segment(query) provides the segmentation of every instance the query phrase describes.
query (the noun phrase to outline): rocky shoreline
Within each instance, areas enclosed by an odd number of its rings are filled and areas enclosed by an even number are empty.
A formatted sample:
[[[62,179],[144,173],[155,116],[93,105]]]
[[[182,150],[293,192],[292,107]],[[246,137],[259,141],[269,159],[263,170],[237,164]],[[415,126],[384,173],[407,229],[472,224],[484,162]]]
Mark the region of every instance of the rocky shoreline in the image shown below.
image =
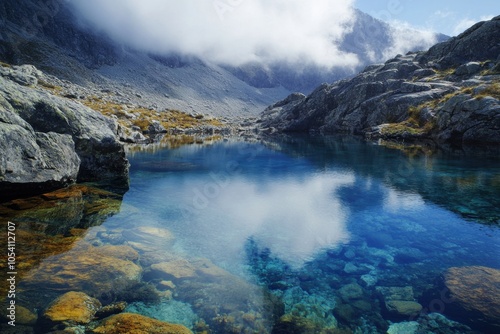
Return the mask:
[[[78,182],[110,181],[116,188],[128,189],[128,164],[123,146],[119,141],[116,135],[118,127],[116,122],[84,106],[69,99],[57,96],[37,87],[44,75],[33,66],[26,65],[17,67],[4,66],[0,67],[0,102],[2,107],[0,111],[1,118],[0,127],[0,149],[2,153],[0,163],[0,186],[2,199],[12,198],[40,193],[59,188]]]
[[[188,114],[175,110],[158,110],[135,103],[133,99],[128,99],[123,91],[83,87],[44,73],[31,65],[13,66],[3,63],[0,67],[0,139],[0,201],[35,195],[70,185],[79,182],[99,182],[121,192],[128,190],[128,162],[124,145],[128,143],[137,144],[149,144],[159,142],[163,136],[210,136],[231,134],[235,128],[226,120],[219,120],[199,114]]]
[[[143,101],[140,93],[112,83],[81,86],[42,72],[31,65],[13,66],[4,63],[0,64],[0,148],[3,153],[0,162],[0,200],[4,200],[36,194],[67,186],[76,182],[103,181],[125,190],[128,186],[128,164],[124,148],[124,143],[147,144],[158,142],[163,136],[230,136],[235,135],[252,138],[257,138],[284,132],[342,133],[361,135],[371,140],[382,139],[403,142],[429,142],[439,145],[500,145],[500,79],[499,46],[493,42],[500,38],[500,16],[489,21],[478,23],[457,37],[434,46],[429,51],[399,55],[383,64],[369,66],[357,76],[331,84],[323,84],[308,96],[297,92],[270,106],[258,117],[234,119],[222,118],[161,108]]]
[[[497,42],[500,37],[500,16],[488,21],[479,23],[451,40],[436,45],[428,51],[399,55],[383,64],[369,66],[357,76],[331,84],[323,84],[308,96],[301,94],[294,94],[266,109],[262,114],[260,128],[266,133],[285,132],[349,133],[373,138],[395,139],[402,141],[431,139],[437,143],[472,144],[500,144],[500,120],[500,50]]]

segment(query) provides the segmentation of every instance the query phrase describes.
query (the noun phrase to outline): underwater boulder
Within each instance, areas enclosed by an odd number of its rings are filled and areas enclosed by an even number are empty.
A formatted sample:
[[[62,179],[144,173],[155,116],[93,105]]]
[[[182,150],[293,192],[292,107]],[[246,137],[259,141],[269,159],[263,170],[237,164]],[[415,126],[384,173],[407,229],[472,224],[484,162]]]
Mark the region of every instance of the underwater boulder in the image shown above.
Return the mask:
[[[43,314],[44,320],[50,323],[63,323],[71,325],[90,323],[93,319],[96,312],[101,308],[101,304],[97,299],[93,298],[82,292],[70,291],[59,297],[50,304]]]
[[[126,313],[121,313],[107,318],[101,321],[97,327],[91,332],[96,333],[124,333],[147,334],[192,334],[192,332],[186,327],[182,325],[172,324],[143,316],[138,314]]]
[[[135,253],[127,246],[103,247],[94,247],[84,243],[67,252],[52,256],[45,259],[38,268],[30,271],[25,277],[21,285],[27,290],[35,290],[41,285],[52,291],[83,291],[93,296],[99,296],[110,293],[114,294],[119,292],[134,282],[139,281],[142,273],[142,268],[130,260],[121,258],[133,257]]]
[[[446,270],[442,277],[445,287],[450,291],[450,303],[446,305],[445,313],[466,321],[478,327],[486,329],[495,332],[500,332],[500,270],[492,268],[479,266],[469,266],[467,267],[453,267]]]

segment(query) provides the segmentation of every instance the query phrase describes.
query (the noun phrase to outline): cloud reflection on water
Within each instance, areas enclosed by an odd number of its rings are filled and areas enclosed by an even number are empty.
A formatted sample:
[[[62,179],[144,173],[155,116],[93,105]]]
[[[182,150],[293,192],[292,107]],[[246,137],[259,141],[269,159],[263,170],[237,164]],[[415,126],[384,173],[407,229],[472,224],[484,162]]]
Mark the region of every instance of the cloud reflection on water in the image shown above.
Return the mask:
[[[250,238],[256,242],[260,248],[269,249],[271,254],[294,266],[300,266],[321,249],[334,247],[339,244],[348,241],[349,235],[346,227],[346,223],[349,213],[347,208],[343,206],[337,194],[339,188],[353,184],[355,179],[353,174],[330,173],[332,174],[318,174],[300,179],[288,177],[262,183],[253,183],[243,178],[233,179],[209,204],[210,212],[222,212],[227,219],[231,237],[227,242],[236,243],[242,246]]]

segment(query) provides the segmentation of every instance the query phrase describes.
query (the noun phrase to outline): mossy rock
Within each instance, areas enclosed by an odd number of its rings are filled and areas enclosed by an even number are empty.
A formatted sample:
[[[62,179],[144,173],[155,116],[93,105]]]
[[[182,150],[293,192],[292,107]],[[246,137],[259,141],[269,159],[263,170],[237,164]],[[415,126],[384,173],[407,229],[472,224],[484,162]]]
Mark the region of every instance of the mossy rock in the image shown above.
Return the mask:
[[[92,332],[93,333],[101,334],[118,333],[151,334],[193,334],[187,327],[180,325],[167,323],[137,314],[127,313],[122,313],[120,314],[111,316],[101,321],[98,325]]]

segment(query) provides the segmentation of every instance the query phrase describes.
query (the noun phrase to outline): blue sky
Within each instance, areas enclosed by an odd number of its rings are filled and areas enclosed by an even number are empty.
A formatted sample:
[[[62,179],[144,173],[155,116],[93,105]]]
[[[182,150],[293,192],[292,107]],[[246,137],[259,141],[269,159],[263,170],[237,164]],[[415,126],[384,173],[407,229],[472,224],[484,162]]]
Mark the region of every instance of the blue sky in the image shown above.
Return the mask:
[[[355,7],[371,15],[384,21],[391,22],[407,23],[416,28],[427,29],[453,36],[457,35],[469,27],[476,22],[500,15],[500,0],[476,0],[472,1],[454,0],[355,0]]]

